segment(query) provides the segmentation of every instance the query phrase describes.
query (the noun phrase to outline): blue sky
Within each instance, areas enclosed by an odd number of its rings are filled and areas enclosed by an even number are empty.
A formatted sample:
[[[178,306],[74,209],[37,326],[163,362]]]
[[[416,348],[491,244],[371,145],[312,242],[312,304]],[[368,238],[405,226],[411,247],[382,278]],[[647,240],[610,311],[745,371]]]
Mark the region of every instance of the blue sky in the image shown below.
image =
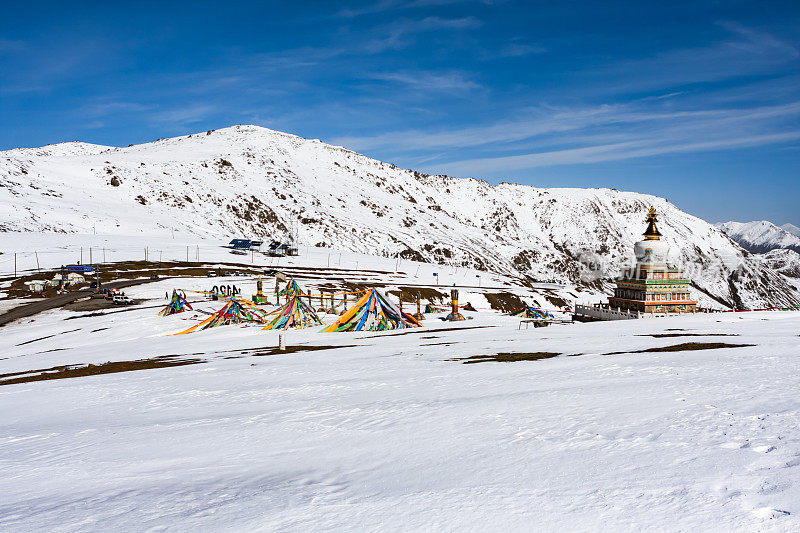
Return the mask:
[[[430,172],[552,187],[608,187],[656,194],[709,221],[766,219],[800,225],[800,8],[796,2],[697,1],[645,2],[525,2],[481,0],[375,0],[360,2],[111,2],[5,3],[0,24],[0,149],[76,140],[119,146],[237,124],[255,124],[352,148],[380,160]]]

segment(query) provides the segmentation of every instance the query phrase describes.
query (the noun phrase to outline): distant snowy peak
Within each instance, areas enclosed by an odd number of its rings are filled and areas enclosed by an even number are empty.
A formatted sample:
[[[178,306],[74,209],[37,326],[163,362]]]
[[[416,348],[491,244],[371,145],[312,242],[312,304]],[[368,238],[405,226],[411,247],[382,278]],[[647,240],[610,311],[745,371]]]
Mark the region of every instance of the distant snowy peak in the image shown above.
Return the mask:
[[[797,237],[800,238],[800,227],[798,227],[792,224],[788,223],[785,224],[781,226],[780,227],[780,228]]]
[[[780,227],[768,221],[755,221],[743,223],[731,221],[716,225],[744,248],[755,253],[764,253],[776,249],[789,249],[800,253],[800,229],[790,223]]]

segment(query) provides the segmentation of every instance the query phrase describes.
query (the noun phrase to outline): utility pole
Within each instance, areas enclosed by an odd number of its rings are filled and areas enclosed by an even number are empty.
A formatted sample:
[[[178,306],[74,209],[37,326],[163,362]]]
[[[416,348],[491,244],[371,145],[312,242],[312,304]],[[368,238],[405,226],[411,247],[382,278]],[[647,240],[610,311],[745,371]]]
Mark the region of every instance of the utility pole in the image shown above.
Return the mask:
[[[14,276],[16,279],[17,275],[17,253],[15,253],[14,256]]]
[[[40,272],[40,267],[38,257],[38,252],[35,252],[35,254],[37,265],[37,271]]]
[[[81,260],[80,258],[80,263],[83,264],[83,259],[82,250],[82,246],[80,249],[80,254]]]

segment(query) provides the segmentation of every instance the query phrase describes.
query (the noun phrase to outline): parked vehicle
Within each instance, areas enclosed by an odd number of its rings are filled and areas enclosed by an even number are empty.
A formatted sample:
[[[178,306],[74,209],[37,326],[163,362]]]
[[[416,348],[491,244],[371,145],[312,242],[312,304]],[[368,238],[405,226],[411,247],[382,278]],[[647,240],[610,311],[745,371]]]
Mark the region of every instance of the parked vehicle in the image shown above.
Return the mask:
[[[120,294],[113,297],[113,304],[118,305],[130,305],[134,303],[132,299],[129,298],[123,294]]]

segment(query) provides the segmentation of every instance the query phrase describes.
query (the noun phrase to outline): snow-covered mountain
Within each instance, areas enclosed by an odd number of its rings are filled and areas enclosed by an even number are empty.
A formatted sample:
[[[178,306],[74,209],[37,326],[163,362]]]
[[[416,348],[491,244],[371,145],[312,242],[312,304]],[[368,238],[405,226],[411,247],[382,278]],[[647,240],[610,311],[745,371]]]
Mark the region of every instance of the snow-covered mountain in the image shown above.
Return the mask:
[[[548,189],[505,183],[493,186],[482,180],[426,175],[372,159],[346,149],[254,126],[234,127],[121,148],[75,143],[0,152],[0,231],[43,231],[89,233],[147,234],[190,233],[206,237],[281,236],[298,220],[302,243],[374,254],[466,266],[506,273],[515,272],[528,280],[576,282],[607,290],[610,279],[633,260],[633,244],[643,232],[645,211],[652,205],[659,211],[663,237],[672,247],[671,261],[686,267],[699,290],[724,303],[751,307],[800,303],[800,294],[786,278],[746,252],[719,229],[678,209],[663,198],[608,189]]]
[[[785,224],[781,226],[780,227],[780,228],[797,237],[800,238],[800,227],[798,227],[792,224],[788,223]]]
[[[730,221],[730,222],[715,224],[744,248],[755,253],[764,253],[776,249],[787,249],[800,252],[800,228],[788,223],[780,227],[768,221],[754,221],[745,223]]]
[[[766,263],[774,270],[792,278],[797,278],[800,282],[800,254],[792,250],[784,249],[774,249],[762,255]]]

